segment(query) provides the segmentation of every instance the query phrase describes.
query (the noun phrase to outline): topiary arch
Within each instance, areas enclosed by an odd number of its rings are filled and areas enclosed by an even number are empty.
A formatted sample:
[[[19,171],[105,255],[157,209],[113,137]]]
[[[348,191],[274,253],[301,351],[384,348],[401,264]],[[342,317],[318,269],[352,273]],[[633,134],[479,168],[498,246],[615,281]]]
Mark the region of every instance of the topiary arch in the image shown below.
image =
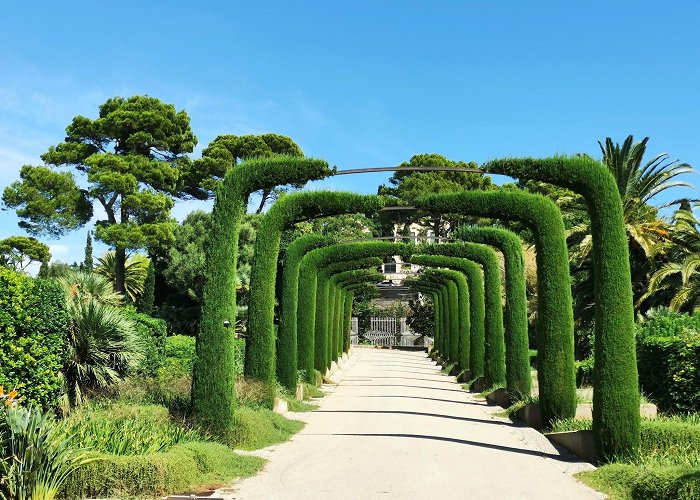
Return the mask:
[[[563,223],[559,210],[552,201],[544,197],[519,191],[498,189],[487,191],[468,191],[452,194],[434,195],[417,200],[416,206],[427,211],[446,213],[457,213],[510,220],[520,221],[532,229],[536,239],[538,276],[538,377],[540,393],[540,406],[545,425],[556,419],[573,418],[576,408],[576,393],[573,344],[573,318],[568,256]]]

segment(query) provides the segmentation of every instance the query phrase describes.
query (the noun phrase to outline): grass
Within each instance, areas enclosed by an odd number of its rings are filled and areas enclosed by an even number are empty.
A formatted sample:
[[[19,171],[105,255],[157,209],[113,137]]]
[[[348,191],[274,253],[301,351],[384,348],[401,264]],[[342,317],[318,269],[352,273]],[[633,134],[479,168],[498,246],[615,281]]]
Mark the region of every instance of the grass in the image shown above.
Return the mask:
[[[530,403],[538,403],[539,401],[538,396],[528,396],[521,400],[514,403],[509,407],[501,411],[494,414],[496,416],[508,418],[514,417],[518,411]]]
[[[600,467],[594,471],[578,474],[577,478],[586,484],[609,495],[611,499],[636,499],[655,500],[696,499],[700,498],[700,415],[675,415],[643,420],[641,428],[641,450],[639,455],[634,457],[620,457],[612,463]],[[572,430],[573,426],[590,425],[590,421],[561,421],[561,430]]]
[[[268,409],[256,409],[243,407],[236,410],[234,419],[235,425],[231,432],[231,444],[236,448],[251,450],[263,448],[286,441],[293,435],[298,432],[304,427],[304,422],[288,419]]]
[[[325,396],[325,392],[320,389],[320,388],[308,383],[304,383],[304,389],[305,397],[310,398],[321,398]]]

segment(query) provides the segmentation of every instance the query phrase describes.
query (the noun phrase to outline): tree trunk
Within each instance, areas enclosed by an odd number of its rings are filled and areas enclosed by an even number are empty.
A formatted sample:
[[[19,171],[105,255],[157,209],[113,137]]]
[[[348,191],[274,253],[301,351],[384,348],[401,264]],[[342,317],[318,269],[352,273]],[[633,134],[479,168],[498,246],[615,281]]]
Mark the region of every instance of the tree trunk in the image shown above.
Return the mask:
[[[125,294],[126,291],[125,286],[125,273],[126,253],[126,249],[117,245],[115,248],[115,277],[114,290],[119,293]]]
[[[262,213],[263,209],[268,198],[271,192],[272,191],[267,189],[262,191],[261,195],[261,199],[260,203],[256,212],[256,214],[258,214]]]

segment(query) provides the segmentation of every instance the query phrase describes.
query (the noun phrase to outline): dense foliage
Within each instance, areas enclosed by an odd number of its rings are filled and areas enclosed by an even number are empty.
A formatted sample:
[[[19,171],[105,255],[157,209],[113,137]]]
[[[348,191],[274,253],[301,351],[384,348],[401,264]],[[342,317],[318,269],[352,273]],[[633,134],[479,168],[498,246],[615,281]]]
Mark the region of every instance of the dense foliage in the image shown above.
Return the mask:
[[[62,388],[61,370],[65,359],[64,339],[68,326],[68,319],[63,289],[55,283],[22,275],[10,270],[0,267],[0,386],[19,390],[25,405],[34,405],[47,409],[56,409]]]

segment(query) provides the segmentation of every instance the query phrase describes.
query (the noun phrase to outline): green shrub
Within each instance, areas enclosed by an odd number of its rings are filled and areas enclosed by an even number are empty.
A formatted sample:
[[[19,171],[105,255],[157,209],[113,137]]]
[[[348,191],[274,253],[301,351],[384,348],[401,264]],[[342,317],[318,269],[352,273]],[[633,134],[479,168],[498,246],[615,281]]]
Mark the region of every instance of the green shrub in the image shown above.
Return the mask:
[[[223,483],[230,483],[233,479],[253,475],[263,466],[264,459],[258,457],[238,455],[226,446],[210,442],[192,442],[176,445],[167,451],[142,455],[120,456],[105,454],[95,454],[100,461],[82,467],[71,475],[62,490],[63,497],[72,499],[85,498],[121,498],[135,496],[161,496],[173,493],[182,493],[207,487],[219,486]]]
[[[662,411],[673,412],[700,412],[700,316],[690,316],[685,314],[663,313],[654,315],[639,325],[637,335],[637,349],[639,380],[642,391],[659,406]]]
[[[234,424],[231,429],[230,434],[231,444],[239,448],[249,450],[262,448],[286,441],[292,435],[304,428],[304,422],[288,419],[270,410],[263,408],[257,408],[239,407],[235,412]]]
[[[123,310],[134,323],[137,336],[142,347],[143,357],[136,371],[140,374],[148,376],[154,376],[162,365],[164,360],[167,331],[167,325],[164,320],[146,315],[136,311],[133,307],[128,307]]]
[[[175,335],[165,338],[165,366],[172,365],[176,365],[181,369],[183,373],[191,374],[194,365],[194,361],[196,353],[195,348],[196,338],[183,335]]]
[[[10,389],[17,389],[21,395],[25,406],[37,405],[44,409],[53,408],[57,406],[62,387],[61,372],[64,360],[64,342],[68,327],[66,305],[63,289],[53,281],[34,279],[0,267],[0,386]]]
[[[157,405],[138,405],[121,403],[101,405],[97,403],[88,403],[60,423],[59,428],[67,435],[72,435],[75,443],[79,446],[91,449],[98,452],[114,455],[143,455],[167,450],[176,445],[187,442],[206,440],[205,436],[198,431],[171,422],[167,408]]]

